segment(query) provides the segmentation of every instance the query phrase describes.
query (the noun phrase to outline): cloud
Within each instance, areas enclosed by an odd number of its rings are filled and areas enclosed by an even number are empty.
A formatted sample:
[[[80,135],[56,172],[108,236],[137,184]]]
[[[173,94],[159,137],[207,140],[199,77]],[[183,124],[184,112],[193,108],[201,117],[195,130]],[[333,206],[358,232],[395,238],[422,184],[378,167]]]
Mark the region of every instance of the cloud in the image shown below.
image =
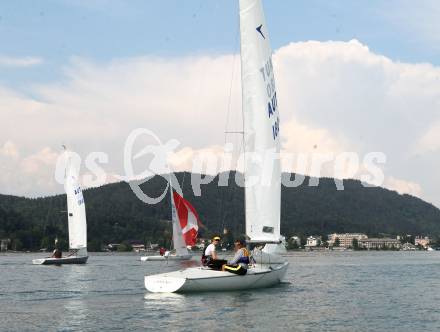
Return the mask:
[[[334,135],[325,128],[315,126],[315,127],[303,124],[298,121],[295,116],[291,116],[291,119],[288,121],[281,127],[283,142],[282,146],[283,150],[294,153],[339,153],[345,151],[350,151],[350,143],[346,141],[343,135]]]
[[[413,152],[416,154],[425,154],[431,152],[435,152],[440,150],[440,122],[432,124],[432,125],[426,132],[426,133],[422,135],[415,145]]]
[[[32,57],[28,56],[24,57],[19,57],[1,56],[0,54],[0,67],[27,67],[32,66],[39,65],[43,63],[43,59],[38,57]]]
[[[135,128],[143,127],[152,130],[164,141],[174,138],[182,143],[173,158],[177,169],[187,169],[198,152],[219,154],[225,141],[224,130],[241,130],[241,99],[239,75],[240,71],[237,55],[201,56],[177,58],[140,57],[119,59],[99,64],[89,59],[74,58],[64,67],[64,80],[33,87],[28,95],[0,86],[0,143],[13,142],[18,149],[18,159],[23,160],[39,151],[42,156],[45,148],[56,152],[62,143],[85,157],[90,151],[103,151],[109,155],[109,163],[101,166],[110,174],[123,174],[123,147],[128,134]],[[357,152],[361,161],[368,152],[377,151],[387,154],[387,162],[384,171],[389,185],[403,188],[403,184],[395,180],[408,178],[423,187],[423,191],[410,186],[406,189],[433,201],[439,190],[432,181],[426,181],[426,173],[437,173],[438,166],[430,156],[437,151],[438,131],[434,124],[440,123],[440,68],[429,64],[402,63],[374,53],[365,45],[355,40],[346,42],[340,41],[319,42],[315,41],[292,43],[278,49],[274,55],[274,64],[281,116],[282,153],[328,153],[336,155],[345,151]],[[16,184],[14,191],[33,195],[45,193],[49,189],[42,184],[28,191]],[[12,169],[11,183],[25,174],[22,168]],[[226,141],[232,141],[239,147],[240,135],[227,135]],[[46,169],[51,166],[33,159],[31,165]],[[419,143],[425,148],[418,151],[424,158],[416,158],[414,152]],[[28,182],[32,181],[29,173]]]
[[[385,187],[389,189],[394,190],[401,194],[408,194],[419,197],[422,195],[422,189],[420,185],[420,184],[413,182],[395,178],[396,177],[390,176],[385,179]]]
[[[18,159],[19,155],[18,149],[14,143],[10,141],[6,141],[3,145],[4,146],[0,146],[0,156],[4,158],[10,158],[14,160]]]
[[[278,50],[276,54],[276,64],[281,108],[288,108],[301,124],[325,128],[330,135],[343,138],[364,151],[375,146],[386,152],[397,151],[403,154],[414,141],[414,136],[421,136],[434,120],[439,118],[440,86],[440,68],[427,64],[411,64],[394,62],[383,56],[374,54],[364,45],[355,40],[348,42],[308,42],[291,44]]]
[[[38,172],[44,168],[50,168],[50,172],[55,164],[59,154],[53,151],[50,147],[46,147],[41,150],[25,158],[21,162],[21,167],[25,173],[34,174]],[[52,172],[49,173],[52,175]]]
[[[176,137],[192,146],[202,147],[206,143],[213,142],[223,136],[223,128],[218,127],[214,132],[212,126],[224,123],[228,92],[226,88],[230,80],[230,75],[226,70],[232,61],[232,56],[222,56],[218,57],[202,57],[177,59],[141,58],[133,58],[114,61],[104,65],[98,65],[82,59],[74,59],[72,64],[66,71],[68,79],[67,83],[42,86],[38,90],[40,97],[46,104],[46,114],[61,122],[67,122],[71,124],[66,135],[73,138],[78,127],[81,127],[81,137],[76,137],[80,142],[98,135],[105,139],[124,139],[130,130],[139,127],[147,127],[161,134],[161,138],[165,140],[172,137]],[[67,126],[60,126],[64,132]],[[193,132],[197,127],[197,135]],[[217,134],[214,141],[213,133]],[[238,91],[233,92],[238,95]]]
[[[11,141],[7,141],[0,148],[0,187],[3,194],[26,195],[46,195],[55,193],[61,191],[55,181],[54,172],[58,153],[54,151],[49,147],[44,148],[31,154],[24,156],[15,143]]]

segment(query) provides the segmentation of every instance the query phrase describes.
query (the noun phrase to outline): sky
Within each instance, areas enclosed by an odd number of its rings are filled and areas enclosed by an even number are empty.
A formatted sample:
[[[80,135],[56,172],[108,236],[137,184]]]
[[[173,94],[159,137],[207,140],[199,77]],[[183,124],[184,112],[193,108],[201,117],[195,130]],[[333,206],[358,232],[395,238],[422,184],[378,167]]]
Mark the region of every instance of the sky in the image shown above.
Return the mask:
[[[233,130],[239,128],[240,105],[238,8],[236,0],[161,0],[153,1],[69,0],[23,1],[0,1],[0,193],[36,197],[62,192],[62,186],[53,179],[61,144],[66,144],[84,158],[91,152],[102,151],[109,156],[104,168],[109,174],[121,174],[123,166],[123,149],[126,138],[133,129],[143,127],[154,131],[162,140],[177,139],[180,143],[175,159],[183,170],[197,153],[217,152],[224,142],[225,123]],[[281,113],[282,152],[295,154],[356,152],[360,156],[379,151],[386,155],[384,187],[417,196],[440,207],[440,28],[438,22],[440,3],[434,0],[308,1],[266,1],[264,7],[274,55],[274,67]],[[285,170],[303,171],[292,165]],[[304,173],[314,175],[313,170],[305,168]],[[106,181],[116,180],[110,176]]]

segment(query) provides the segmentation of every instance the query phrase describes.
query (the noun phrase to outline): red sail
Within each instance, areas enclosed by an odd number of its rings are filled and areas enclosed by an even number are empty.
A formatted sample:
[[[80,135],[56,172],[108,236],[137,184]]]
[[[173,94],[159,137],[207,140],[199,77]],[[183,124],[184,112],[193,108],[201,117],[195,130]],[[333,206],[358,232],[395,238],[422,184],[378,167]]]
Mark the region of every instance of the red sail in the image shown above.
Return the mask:
[[[197,213],[193,206],[186,200],[173,190],[173,195],[174,201],[178,216],[180,225],[182,230],[183,237],[186,245],[193,246],[195,245],[197,241],[198,229],[200,221]]]

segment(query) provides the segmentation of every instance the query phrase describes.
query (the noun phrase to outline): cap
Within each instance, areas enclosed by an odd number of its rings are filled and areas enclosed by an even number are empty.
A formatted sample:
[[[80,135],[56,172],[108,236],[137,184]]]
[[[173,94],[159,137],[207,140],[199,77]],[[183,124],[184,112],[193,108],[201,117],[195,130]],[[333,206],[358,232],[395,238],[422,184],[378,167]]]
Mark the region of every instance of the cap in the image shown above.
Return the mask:
[[[219,240],[219,242],[221,238],[219,236],[215,236],[214,235],[213,240]]]

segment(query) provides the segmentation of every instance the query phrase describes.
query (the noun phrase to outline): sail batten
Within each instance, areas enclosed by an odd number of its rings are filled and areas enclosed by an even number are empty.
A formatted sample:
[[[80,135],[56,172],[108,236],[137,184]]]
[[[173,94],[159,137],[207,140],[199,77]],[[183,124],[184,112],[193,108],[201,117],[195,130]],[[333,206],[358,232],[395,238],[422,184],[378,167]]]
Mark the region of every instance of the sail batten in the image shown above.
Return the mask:
[[[244,126],[245,166],[245,195],[246,233],[252,242],[270,242],[277,243],[280,239],[281,172],[279,154],[280,150],[279,133],[280,124],[272,60],[272,52],[262,6],[261,0],[240,0],[240,21],[242,102]]]

